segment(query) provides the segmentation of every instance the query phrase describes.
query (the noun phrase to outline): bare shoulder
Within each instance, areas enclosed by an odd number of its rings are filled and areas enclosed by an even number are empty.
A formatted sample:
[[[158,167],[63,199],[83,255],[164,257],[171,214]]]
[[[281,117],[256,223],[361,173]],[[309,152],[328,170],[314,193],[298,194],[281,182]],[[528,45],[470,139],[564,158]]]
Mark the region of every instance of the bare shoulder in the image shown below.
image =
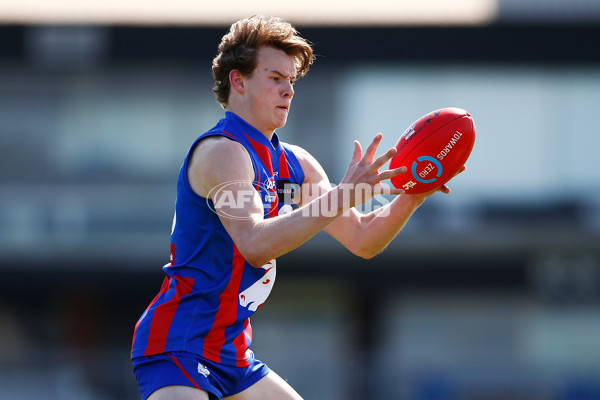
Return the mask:
[[[326,174],[320,163],[308,151],[301,147],[296,145],[288,145],[291,149],[301,165],[305,175],[305,182],[317,182],[327,178]]]
[[[298,160],[298,161],[302,163],[306,162],[311,163],[318,163],[317,161],[308,151],[301,147],[297,145],[287,144],[287,146],[291,149]]]
[[[235,158],[245,155],[249,157],[247,152],[243,145],[236,141],[223,136],[216,135],[214,136],[210,136],[203,139],[198,142],[193,150],[192,158],[195,160],[198,159],[205,159],[209,158],[218,159],[228,156]]]
[[[222,136],[214,136],[203,139],[196,145],[191,154],[187,169],[188,179],[195,192],[201,196],[206,197],[212,188],[228,181],[240,181],[247,180],[251,182],[254,178],[254,172],[249,154],[242,144]]]

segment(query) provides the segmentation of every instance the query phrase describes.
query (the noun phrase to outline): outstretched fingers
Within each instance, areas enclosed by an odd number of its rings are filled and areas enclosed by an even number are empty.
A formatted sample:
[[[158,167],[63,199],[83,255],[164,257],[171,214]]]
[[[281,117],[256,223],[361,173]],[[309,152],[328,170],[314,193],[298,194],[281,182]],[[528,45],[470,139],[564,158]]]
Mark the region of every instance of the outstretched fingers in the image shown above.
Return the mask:
[[[407,170],[408,170],[406,166],[402,166],[393,169],[384,171],[380,173],[379,173],[378,177],[380,181],[382,181],[407,172]]]
[[[367,148],[365,152],[363,159],[366,163],[368,163],[372,164],[375,157],[376,151],[382,139],[382,134],[378,133],[374,138]]]
[[[354,143],[354,149],[351,164],[355,164],[361,161],[362,157],[362,147],[359,141],[355,140]]]
[[[372,162],[372,167],[376,170],[378,170],[385,164],[395,156],[397,152],[396,148],[390,148],[387,152],[379,156],[376,160]]]
[[[394,169],[382,171],[380,174],[379,169],[391,160],[397,154],[397,149],[393,147],[387,150],[386,152],[375,159],[377,148],[381,142],[382,138],[382,134],[378,133],[374,138],[367,148],[364,155],[362,153],[362,147],[358,141],[354,141],[354,151],[352,159],[352,164],[356,164],[359,163],[363,165],[372,177],[369,181],[376,183],[393,177],[406,172],[407,168],[402,166]]]

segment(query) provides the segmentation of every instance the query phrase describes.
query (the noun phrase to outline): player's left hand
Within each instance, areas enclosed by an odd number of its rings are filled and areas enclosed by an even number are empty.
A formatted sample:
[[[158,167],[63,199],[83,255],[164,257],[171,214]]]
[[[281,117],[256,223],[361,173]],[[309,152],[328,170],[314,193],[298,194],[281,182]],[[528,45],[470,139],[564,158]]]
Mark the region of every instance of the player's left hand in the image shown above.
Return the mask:
[[[446,184],[444,184],[438,188],[428,192],[414,195],[415,196],[417,196],[425,198],[430,196],[437,192],[440,192],[445,194],[449,194],[451,191],[450,187]],[[466,166],[464,164],[454,176],[453,178],[455,177],[466,170]]]

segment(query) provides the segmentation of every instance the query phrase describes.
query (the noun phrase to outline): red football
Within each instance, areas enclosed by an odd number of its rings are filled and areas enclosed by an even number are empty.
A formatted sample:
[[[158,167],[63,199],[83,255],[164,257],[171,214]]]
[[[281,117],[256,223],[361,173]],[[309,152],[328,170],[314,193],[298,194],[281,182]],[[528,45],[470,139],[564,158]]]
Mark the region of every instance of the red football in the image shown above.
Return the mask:
[[[407,194],[418,194],[427,192],[438,188],[450,180],[466,162],[470,154],[474,144],[476,133],[475,124],[470,114],[465,110],[458,108],[443,108],[427,114],[420,118],[404,131],[396,145],[397,153],[390,161],[389,169],[406,166],[408,171],[392,178],[391,183],[397,188],[404,189]]]

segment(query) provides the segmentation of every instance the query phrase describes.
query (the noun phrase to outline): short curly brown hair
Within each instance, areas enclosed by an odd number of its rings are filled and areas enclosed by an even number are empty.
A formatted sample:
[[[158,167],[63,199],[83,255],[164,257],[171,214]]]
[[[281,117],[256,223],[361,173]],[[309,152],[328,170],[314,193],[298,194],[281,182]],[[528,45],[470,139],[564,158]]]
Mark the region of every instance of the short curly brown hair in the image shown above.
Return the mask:
[[[271,47],[282,50],[294,59],[297,73],[296,78],[301,78],[307,73],[314,60],[312,45],[298,34],[297,30],[289,23],[278,17],[269,17],[257,15],[235,22],[231,27],[228,33],[223,36],[218,48],[219,52],[212,62],[212,70],[215,83],[213,90],[221,107],[226,108],[230,91],[229,73],[236,69],[245,75],[250,75],[256,66],[256,61],[257,50],[263,47]]]

